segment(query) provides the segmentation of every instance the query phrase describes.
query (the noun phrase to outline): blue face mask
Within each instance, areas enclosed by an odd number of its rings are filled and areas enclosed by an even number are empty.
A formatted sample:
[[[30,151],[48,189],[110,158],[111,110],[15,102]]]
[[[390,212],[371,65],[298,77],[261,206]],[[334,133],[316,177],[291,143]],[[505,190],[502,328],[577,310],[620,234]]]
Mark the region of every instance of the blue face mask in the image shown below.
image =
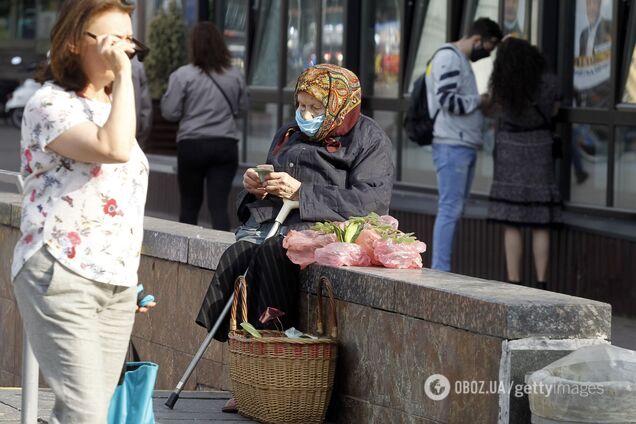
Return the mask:
[[[313,137],[318,131],[324,120],[325,116],[324,114],[316,117],[309,120],[304,119],[298,108],[295,115],[296,121],[301,131],[308,136]]]

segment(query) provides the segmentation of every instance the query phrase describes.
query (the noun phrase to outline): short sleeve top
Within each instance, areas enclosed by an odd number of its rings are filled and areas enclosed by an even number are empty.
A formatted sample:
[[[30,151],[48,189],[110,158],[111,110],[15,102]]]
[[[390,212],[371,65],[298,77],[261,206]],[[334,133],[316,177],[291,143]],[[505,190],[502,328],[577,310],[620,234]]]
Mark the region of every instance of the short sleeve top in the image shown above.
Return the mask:
[[[21,130],[21,173],[24,180],[24,195],[22,203],[21,236],[14,250],[12,269],[12,280],[16,277],[26,261],[43,246],[63,265],[84,278],[103,283],[124,286],[136,286],[143,232],[143,221],[149,171],[148,161],[136,142],[128,162],[119,164],[86,163],[67,158],[47,149],[47,145],[64,132],[81,123],[90,122],[103,127],[112,109],[110,104],[87,99],[48,82],[34,94],[25,107]]]

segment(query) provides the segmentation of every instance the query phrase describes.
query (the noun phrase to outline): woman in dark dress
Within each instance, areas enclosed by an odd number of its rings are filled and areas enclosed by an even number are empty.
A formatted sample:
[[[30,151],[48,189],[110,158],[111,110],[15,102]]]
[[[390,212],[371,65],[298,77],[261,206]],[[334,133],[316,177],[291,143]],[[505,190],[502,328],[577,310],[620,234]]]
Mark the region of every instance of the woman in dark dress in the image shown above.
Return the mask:
[[[383,214],[388,213],[393,181],[393,167],[390,139],[376,122],[360,113],[361,91],[358,77],[347,69],[338,66],[323,64],[306,69],[298,79],[295,95],[296,120],[281,127],[274,137],[266,163],[273,165],[275,171],[268,175],[265,183],[261,184],[255,171],[248,168],[243,177],[244,190],[238,197],[238,215],[243,225],[236,230],[237,242],[228,248],[221,258],[196,321],[210,331],[232,292],[235,279],[247,269],[249,322],[258,324],[257,318],[268,305],[284,311],[283,325],[286,329],[296,324],[299,268],[288,260],[282,247],[283,234],[290,229],[305,229],[317,221],[332,220],[345,220],[351,216],[362,216],[372,212]],[[263,240],[282,205],[282,199],[299,200],[300,207],[288,216],[278,236]],[[227,340],[228,317],[214,337],[221,341]],[[231,410],[233,405],[229,401],[226,410]]]
[[[500,122],[500,127],[497,134],[494,158],[494,178],[490,194],[489,219],[504,223],[504,241],[508,278],[511,283],[521,283],[521,260],[523,251],[522,226],[531,226],[533,251],[537,282],[533,285],[545,290],[549,251],[549,226],[560,220],[561,200],[554,172],[551,120],[556,113],[561,95],[557,77],[548,72],[545,59],[538,49],[522,39],[509,38],[500,45],[490,81],[491,94]]]

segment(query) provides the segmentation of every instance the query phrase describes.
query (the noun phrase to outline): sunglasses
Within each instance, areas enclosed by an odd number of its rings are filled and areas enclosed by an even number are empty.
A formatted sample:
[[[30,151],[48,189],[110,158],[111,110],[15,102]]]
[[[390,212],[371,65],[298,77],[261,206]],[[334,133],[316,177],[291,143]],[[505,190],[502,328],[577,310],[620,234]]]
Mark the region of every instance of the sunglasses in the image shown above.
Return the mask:
[[[134,38],[129,39],[133,44],[134,52],[127,52],[127,56],[132,60],[136,55],[141,63],[150,51],[150,49],[138,40]],[[97,40],[97,35],[87,31],[84,33],[93,39]]]

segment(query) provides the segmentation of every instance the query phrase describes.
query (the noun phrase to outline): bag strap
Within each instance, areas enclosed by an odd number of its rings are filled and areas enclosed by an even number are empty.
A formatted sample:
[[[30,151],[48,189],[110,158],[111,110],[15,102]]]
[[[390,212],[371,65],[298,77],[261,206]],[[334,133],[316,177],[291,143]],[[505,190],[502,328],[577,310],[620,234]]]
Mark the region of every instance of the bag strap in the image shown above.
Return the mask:
[[[205,72],[205,73],[212,81],[219,90],[223,96],[229,107],[231,111],[233,117],[237,118],[237,115],[235,114],[233,106],[225,92],[217,82],[211,74],[212,73]]]
[[[130,354],[132,357],[132,362],[141,362],[141,360],[138,352],[133,342],[131,337],[129,344],[129,350]],[[122,384],[124,380],[127,367],[127,360],[124,360],[124,361],[120,375],[117,385],[121,385]]]
[[[456,50],[452,47],[448,45],[445,45],[436,50],[428,61],[426,67],[423,77],[424,78],[426,78],[426,70],[437,54],[438,53],[443,50],[450,50],[454,52],[456,54],[458,54]],[[433,126],[434,126],[437,118],[442,109],[441,104],[440,106],[433,117],[432,122]],[[427,95],[427,93],[420,93],[420,95]]]
[[[533,107],[538,113],[542,118],[544,122],[546,129],[551,129],[551,122],[539,107],[535,100],[534,102],[533,100],[532,105]]]
[[[324,335],[322,299],[323,285],[326,289],[329,301],[329,312],[331,324],[330,332],[329,336],[334,339],[337,338],[337,320],[334,296],[333,295],[333,289],[331,281],[326,276],[321,276],[319,280],[317,295],[318,314],[317,331],[320,336]]]
[[[141,360],[138,352],[131,338],[129,349],[130,349],[132,357],[132,361],[135,362],[141,362]]]
[[[241,299],[242,313],[242,322],[248,322],[247,313],[247,284],[244,276],[240,276],[235,280],[234,291],[234,296],[231,310],[230,327],[230,332],[237,331],[237,310],[239,299]]]

